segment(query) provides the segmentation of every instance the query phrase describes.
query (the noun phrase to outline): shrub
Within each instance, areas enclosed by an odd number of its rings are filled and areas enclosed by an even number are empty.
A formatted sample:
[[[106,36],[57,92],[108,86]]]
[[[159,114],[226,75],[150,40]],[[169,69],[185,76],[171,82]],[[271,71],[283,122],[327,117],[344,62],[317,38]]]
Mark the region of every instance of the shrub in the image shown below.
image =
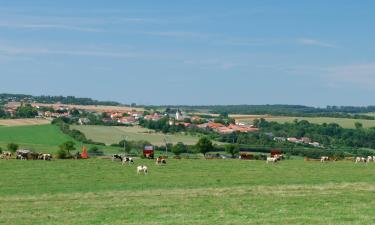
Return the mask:
[[[70,154],[68,153],[69,152],[63,149],[61,149],[57,151],[56,158],[61,159],[65,159],[70,158]]]
[[[104,152],[99,149],[98,147],[94,146],[92,147],[88,150],[88,154],[91,156],[100,156],[104,155]]]
[[[14,143],[10,143],[7,145],[7,149],[12,152],[16,152],[18,150],[19,146],[16,144]]]

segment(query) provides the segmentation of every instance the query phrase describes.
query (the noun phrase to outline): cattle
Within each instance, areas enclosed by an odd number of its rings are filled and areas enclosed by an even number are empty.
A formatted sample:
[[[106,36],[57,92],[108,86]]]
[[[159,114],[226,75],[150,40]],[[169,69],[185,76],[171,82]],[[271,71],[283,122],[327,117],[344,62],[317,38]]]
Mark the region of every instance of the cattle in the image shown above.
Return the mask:
[[[356,165],[357,163],[362,162],[366,163],[367,161],[365,157],[356,157],[355,160]]]
[[[148,174],[148,170],[147,166],[143,165],[139,166],[137,168],[137,175],[138,175],[143,172],[146,176]]]
[[[122,164],[128,163],[130,165],[131,163],[135,163],[134,162],[133,158],[128,157],[124,157],[122,160]]]
[[[371,162],[375,162],[375,156],[368,156],[367,159],[367,163]]]
[[[329,161],[329,157],[327,156],[322,156],[320,160],[322,163],[328,161]]]
[[[281,154],[276,154],[272,157],[275,158],[276,158],[277,161],[280,161],[284,159],[284,156]]]
[[[160,157],[156,158],[156,165],[159,165],[166,164],[166,159],[163,158],[159,156]]]
[[[30,156],[32,152],[29,150],[17,150],[16,153],[16,159],[23,160],[27,160],[32,157]]]
[[[4,159],[8,160],[12,157],[12,153],[10,152],[4,152],[1,154],[1,158]]]
[[[42,160],[49,161],[52,159],[52,155],[50,154],[42,154]]]
[[[269,163],[275,163],[279,160],[277,158],[271,157],[267,157],[266,161],[267,165]]]
[[[113,154],[112,157],[112,161],[116,161],[114,160],[119,159],[121,161],[123,161],[123,158],[126,157],[122,154]]]

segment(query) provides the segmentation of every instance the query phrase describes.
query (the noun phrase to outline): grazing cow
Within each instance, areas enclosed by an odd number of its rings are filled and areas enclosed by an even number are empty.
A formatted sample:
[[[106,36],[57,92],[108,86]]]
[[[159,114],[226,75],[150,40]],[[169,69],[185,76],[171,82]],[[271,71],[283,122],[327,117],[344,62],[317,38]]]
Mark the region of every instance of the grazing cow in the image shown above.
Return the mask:
[[[130,164],[135,162],[134,161],[132,158],[128,157],[124,157],[122,160],[122,164],[128,163],[130,166]]]
[[[42,160],[49,161],[52,159],[52,155],[50,154],[42,154]]]
[[[280,161],[284,159],[284,156],[281,154],[276,154],[272,157],[275,158],[276,158],[277,161]]]
[[[166,164],[166,160],[163,158],[159,156],[156,160],[156,165],[159,165]]]
[[[323,162],[328,161],[329,161],[329,157],[325,156],[322,156],[320,161],[323,163]]]
[[[16,153],[16,159],[23,160],[29,160],[27,159],[31,158],[31,153],[33,153],[29,150],[17,150]]]
[[[124,155],[122,154],[113,154],[112,157],[112,161],[116,161],[114,160],[119,159],[121,161],[123,161]]]
[[[366,158],[364,157],[356,157],[355,162],[356,164],[360,162],[362,162],[366,163]]]
[[[279,160],[277,158],[271,157],[267,157],[266,161],[267,165],[269,163],[275,163]]]
[[[12,154],[11,152],[4,152],[1,154],[1,158],[4,159],[9,160],[11,158]]]
[[[143,172],[146,176],[148,174],[148,170],[147,166],[141,165],[142,166],[138,166],[137,169],[137,173],[138,175]]]

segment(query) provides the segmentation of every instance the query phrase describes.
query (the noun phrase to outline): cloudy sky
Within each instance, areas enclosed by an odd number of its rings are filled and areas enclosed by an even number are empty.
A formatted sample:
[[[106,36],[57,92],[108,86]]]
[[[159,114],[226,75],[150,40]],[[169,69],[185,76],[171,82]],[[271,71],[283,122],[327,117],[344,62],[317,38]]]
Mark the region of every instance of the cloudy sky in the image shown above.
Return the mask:
[[[323,0],[308,1],[278,0],[242,0],[224,1],[217,0],[155,1],[143,0],[131,1],[25,0],[1,0],[0,8],[0,92],[13,93],[61,95],[71,95],[140,104],[299,104],[316,106],[337,105],[374,105],[375,85],[375,1]]]

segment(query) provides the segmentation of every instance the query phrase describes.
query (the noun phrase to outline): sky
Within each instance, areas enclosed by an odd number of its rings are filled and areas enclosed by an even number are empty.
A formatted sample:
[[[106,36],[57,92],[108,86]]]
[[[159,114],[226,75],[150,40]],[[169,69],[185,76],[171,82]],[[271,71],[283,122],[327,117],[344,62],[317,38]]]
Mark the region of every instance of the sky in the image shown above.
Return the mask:
[[[155,1],[145,0],[130,1],[36,0],[0,0],[0,93],[17,93],[39,95],[71,95],[102,100],[112,100],[124,103],[198,105],[229,104],[297,104],[322,107],[328,105],[374,105],[375,85],[375,0],[329,0],[299,1],[289,0],[234,0],[230,1],[218,0]]]

